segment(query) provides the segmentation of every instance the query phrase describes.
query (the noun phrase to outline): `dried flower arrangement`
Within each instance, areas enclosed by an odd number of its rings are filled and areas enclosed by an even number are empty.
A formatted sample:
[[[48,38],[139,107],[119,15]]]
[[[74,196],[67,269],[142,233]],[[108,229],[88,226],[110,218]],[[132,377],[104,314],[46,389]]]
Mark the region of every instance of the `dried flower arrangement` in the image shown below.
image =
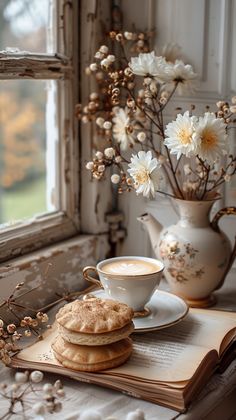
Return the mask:
[[[0,385],[0,396],[9,403],[8,409],[1,419],[9,418],[16,414],[20,414],[26,419],[26,413],[30,408],[35,415],[42,415],[48,413],[56,413],[62,410],[62,404],[59,399],[65,395],[61,381],[57,380],[54,384],[47,383],[39,387],[39,383],[43,382],[43,373],[39,371],[33,371],[30,373],[27,371],[23,372],[16,372],[14,378],[14,382],[9,384],[2,382]],[[24,281],[16,285],[9,297],[0,303],[0,309],[6,309],[15,319],[15,323],[8,323],[1,315],[0,324],[0,362],[9,367],[12,356],[20,350],[19,341],[24,337],[29,337],[34,336],[38,339],[42,339],[41,332],[41,327],[48,323],[49,318],[45,311],[49,307],[56,303],[55,302],[40,309],[35,309],[19,303],[18,301],[28,294],[32,292],[32,289],[19,293],[24,285]],[[49,264],[44,275],[46,278],[51,264]],[[61,299],[57,299],[57,301],[66,299],[63,296]],[[25,316],[26,311],[31,315]]]
[[[42,372],[36,370],[29,373],[28,371],[20,372],[16,372],[14,376],[14,380],[11,384],[3,383],[5,382],[0,383],[0,396],[8,402],[8,406],[7,411],[3,414],[1,411],[1,420],[10,418],[15,415],[20,415],[25,419],[36,418],[34,419],[42,420],[48,418],[48,414],[57,414],[63,410],[63,406],[62,399],[66,396],[62,382],[58,379],[53,383],[43,383],[44,376]],[[109,416],[105,418],[98,410],[89,408],[91,409],[80,410],[78,417],[81,420],[90,420],[94,419],[99,420],[120,420],[115,416]],[[129,412],[126,416],[126,420],[145,420],[145,415],[143,411],[139,409]]]
[[[219,100],[213,113],[207,105],[205,115],[198,116],[194,115],[195,105],[183,113],[178,112],[176,119],[166,125],[164,119],[164,111],[175,93],[182,93],[186,88],[191,89],[197,77],[191,65],[185,63],[179,59],[179,48],[175,45],[167,45],[159,56],[149,50],[150,34],[112,31],[109,35],[109,41],[116,43],[116,56],[111,53],[107,45],[102,45],[95,54],[95,61],[86,68],[86,74],[96,78],[98,90],[91,93],[87,105],[83,106],[79,104],[76,109],[76,115],[82,122],[95,124],[101,147],[95,153],[91,161],[87,162],[86,167],[97,181],[103,179],[108,168],[114,167],[111,182],[117,185],[119,193],[134,190],[145,197],[154,197],[156,192],[183,199],[194,200],[202,200],[215,197],[224,182],[229,182],[236,171],[236,157],[229,153],[229,130],[236,123],[236,97],[232,97],[232,103]],[[128,55],[140,53],[134,57]]]
[[[22,336],[29,337],[33,334],[39,339],[42,337],[39,331],[40,324],[48,323],[48,315],[41,310],[37,310],[33,308],[30,308],[18,303],[17,300],[21,298],[31,291],[31,290],[19,295],[16,297],[16,292],[20,290],[23,286],[25,282],[20,282],[22,283],[17,284],[15,288],[10,296],[0,304],[0,308],[7,308],[11,314],[15,317],[15,323],[9,323],[3,319],[3,316],[1,317],[0,322],[0,359],[5,365],[9,365],[11,361],[11,356],[20,350],[18,343]],[[29,310],[30,314],[34,313],[36,315],[34,317],[30,316],[19,316],[23,311]]]
[[[4,414],[0,412],[0,419],[9,419],[15,415],[22,415],[22,418],[34,418],[42,419],[47,418],[48,414],[55,414],[63,410],[63,404],[61,399],[65,397],[65,393],[63,385],[59,379],[52,383],[43,382],[44,376],[42,372],[38,371],[15,372],[14,379],[11,383],[0,382],[0,398],[4,399],[8,405]],[[76,292],[72,292],[66,291],[63,295],[44,307],[39,309],[35,309],[17,302],[29,293],[36,289],[30,289],[22,293],[18,293],[24,285],[24,282],[17,284],[9,297],[0,304],[0,308],[8,310],[15,318],[15,323],[8,323],[1,315],[0,324],[0,362],[7,366],[10,366],[11,358],[23,347],[19,345],[19,341],[25,337],[34,337],[38,340],[43,339],[42,334],[42,327],[50,328],[48,315],[45,311],[58,304],[64,301],[68,302],[82,295],[86,295],[94,289],[94,285],[90,286],[84,290]],[[120,420],[115,416],[109,416],[105,418],[98,410],[92,409],[88,409],[80,410],[78,419],[85,420],[94,418],[102,420]],[[139,410],[129,412],[126,416],[126,420],[145,420],[145,416],[144,412]],[[44,274],[44,279],[48,274],[51,263]],[[30,313],[26,316],[21,314],[23,313]]]
[[[24,297],[38,288],[40,284],[34,288],[31,288],[21,293],[18,292],[26,285],[22,282],[17,284],[9,297],[0,303],[0,309],[5,310],[14,317],[14,322],[8,323],[2,314],[0,318],[0,361],[7,366],[10,365],[11,357],[18,352],[21,348],[19,345],[19,341],[24,338],[34,337],[38,340],[42,340],[42,331],[46,328],[52,327],[48,323],[49,319],[46,311],[63,301],[70,301],[81,295],[94,289],[94,286],[89,286],[86,290],[73,292],[67,291],[61,296],[57,295],[56,299],[49,304],[41,308],[35,308],[19,303]],[[44,281],[48,275],[51,264],[49,263],[43,276]]]
[[[0,396],[9,402],[9,406],[5,414],[0,419],[6,419],[16,414],[21,416],[26,419],[27,411],[31,410],[36,415],[40,415],[51,414],[60,412],[62,408],[62,402],[59,400],[65,396],[63,386],[60,380],[56,380],[54,384],[47,383],[39,385],[43,380],[44,374],[39,371],[33,371],[30,373],[27,371],[23,372],[16,372],[14,378],[14,382],[10,384],[0,383]]]

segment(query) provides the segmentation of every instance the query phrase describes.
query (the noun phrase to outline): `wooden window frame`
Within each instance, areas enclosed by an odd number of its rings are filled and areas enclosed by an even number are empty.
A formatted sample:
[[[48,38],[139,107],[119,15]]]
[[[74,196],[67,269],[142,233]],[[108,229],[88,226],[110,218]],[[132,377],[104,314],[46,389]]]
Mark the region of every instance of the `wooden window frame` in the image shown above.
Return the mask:
[[[15,225],[0,230],[0,262],[22,255],[78,234],[80,230],[79,215],[79,151],[78,128],[74,116],[74,107],[78,99],[78,38],[79,4],[78,0],[57,0],[55,14],[56,18],[55,35],[57,42],[55,46],[56,54],[36,54],[4,51],[0,52],[0,80],[19,79],[26,79],[35,80],[39,79],[60,80],[60,86],[58,90],[57,108],[59,112],[58,118],[59,140],[58,156],[59,166],[58,187],[60,191],[60,200],[59,204],[60,210],[50,213],[41,215]]]

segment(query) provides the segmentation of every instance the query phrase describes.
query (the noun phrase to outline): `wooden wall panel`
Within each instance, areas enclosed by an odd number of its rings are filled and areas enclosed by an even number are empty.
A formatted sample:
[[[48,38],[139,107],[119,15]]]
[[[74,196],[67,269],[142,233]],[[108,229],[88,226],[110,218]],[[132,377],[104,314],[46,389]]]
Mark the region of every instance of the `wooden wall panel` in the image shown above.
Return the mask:
[[[130,29],[133,21],[138,28],[143,30],[155,26],[156,34],[154,45],[155,52],[160,52],[162,46],[170,42],[178,43],[182,48],[184,62],[192,64],[199,77],[198,88],[195,93],[184,96],[177,96],[171,103],[167,110],[166,121],[174,119],[176,106],[182,106],[183,110],[187,109],[192,102],[197,105],[197,114],[204,113],[206,104],[213,107],[220,98],[230,98],[232,92],[236,92],[236,0],[151,0],[145,1],[139,0],[135,1],[135,8],[133,0],[127,0],[122,2],[124,13],[124,29]],[[128,236],[120,250],[121,254],[150,255],[151,249],[146,233],[135,219],[139,214],[149,211],[156,215],[163,224],[169,224],[175,216],[169,200],[158,198],[154,202],[129,194],[120,198],[120,207],[125,213]],[[226,191],[226,204],[236,205],[236,181]],[[222,223],[223,228],[227,230],[232,239],[235,233],[232,228],[235,224],[235,220],[229,218]],[[235,136],[232,136],[233,148],[236,143]]]
[[[196,1],[192,0],[167,0],[163,2],[160,0],[157,3],[155,18],[157,31],[156,42],[156,46],[162,46],[169,42],[177,43],[181,46],[185,59],[192,64],[198,73],[202,74],[203,70],[204,58],[203,54],[205,33],[204,27],[205,23],[205,0],[200,0]]]
[[[231,40],[231,49],[230,53],[231,57],[231,76],[230,80],[231,84],[231,90],[233,94],[236,94],[236,0],[232,0],[232,12],[231,16],[232,20],[231,25],[231,35],[232,33]]]

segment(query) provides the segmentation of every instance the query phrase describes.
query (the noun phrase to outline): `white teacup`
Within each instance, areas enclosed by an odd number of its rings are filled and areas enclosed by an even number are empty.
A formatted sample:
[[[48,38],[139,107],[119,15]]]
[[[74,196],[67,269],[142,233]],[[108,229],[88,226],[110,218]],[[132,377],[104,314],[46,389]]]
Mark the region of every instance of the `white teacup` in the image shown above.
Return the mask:
[[[122,256],[108,259],[102,261],[97,264],[96,268],[92,266],[85,267],[83,271],[84,278],[90,282],[94,283],[104,288],[105,294],[110,298],[125,303],[134,309],[134,311],[143,312],[145,306],[151,298],[154,292],[159,285],[162,273],[164,269],[164,264],[159,260],[150,258],[135,256]],[[99,280],[98,280],[88,274],[92,272],[99,276]]]

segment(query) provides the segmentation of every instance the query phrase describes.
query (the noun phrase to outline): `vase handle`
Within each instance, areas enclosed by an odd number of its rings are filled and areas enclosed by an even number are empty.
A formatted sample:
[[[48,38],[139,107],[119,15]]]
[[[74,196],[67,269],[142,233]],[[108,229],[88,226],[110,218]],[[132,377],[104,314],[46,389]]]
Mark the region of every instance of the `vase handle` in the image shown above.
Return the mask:
[[[211,223],[212,228],[217,231],[219,231],[220,230],[218,224],[219,221],[221,217],[223,217],[225,215],[236,215],[236,207],[225,207],[218,211],[214,217]]]
[[[220,231],[219,225],[219,221],[223,216],[228,215],[236,215],[236,207],[225,207],[218,211],[214,217],[211,223],[212,228],[216,231]],[[221,280],[215,290],[219,289],[223,284],[226,277],[231,268],[236,257],[236,235],[235,237],[235,241],[229,260],[228,264]]]

